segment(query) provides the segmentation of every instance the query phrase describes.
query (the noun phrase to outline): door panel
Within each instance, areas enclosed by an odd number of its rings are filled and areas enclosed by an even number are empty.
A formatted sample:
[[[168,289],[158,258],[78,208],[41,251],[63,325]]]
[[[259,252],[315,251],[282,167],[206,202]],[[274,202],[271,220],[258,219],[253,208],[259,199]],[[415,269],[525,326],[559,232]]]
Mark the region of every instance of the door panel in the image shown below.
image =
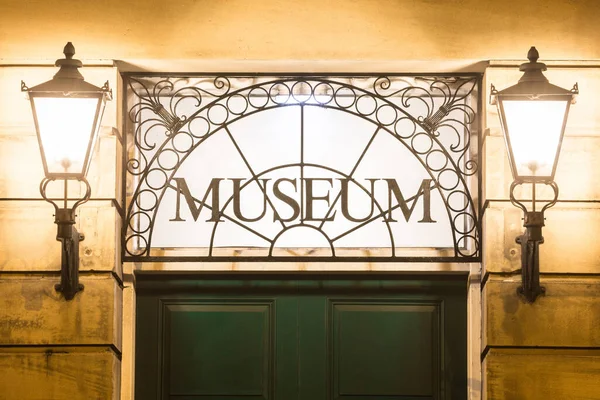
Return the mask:
[[[136,348],[136,399],[176,399],[233,400],[244,399],[309,400],[359,400],[466,399],[466,280],[456,278],[420,280],[394,277],[371,279],[363,277],[346,280],[323,276],[281,281],[252,276],[224,281],[209,276],[195,282],[170,277],[157,284],[157,279],[137,275],[138,297]]]
[[[435,303],[413,304],[403,301],[386,301],[358,300],[347,301],[331,301],[330,306],[332,310],[330,324],[332,333],[330,339],[333,348],[332,367],[333,398],[361,400],[382,398],[389,399],[400,399],[412,396],[431,400],[439,389],[437,382],[441,366],[439,361],[440,345],[438,340],[439,324],[439,305]]]
[[[274,354],[273,341],[274,325],[273,300],[260,301],[236,301],[226,302],[215,300],[189,302],[164,303],[165,360],[164,365],[167,369],[163,377],[168,383],[168,395],[173,396],[192,396],[217,399],[272,399]]]

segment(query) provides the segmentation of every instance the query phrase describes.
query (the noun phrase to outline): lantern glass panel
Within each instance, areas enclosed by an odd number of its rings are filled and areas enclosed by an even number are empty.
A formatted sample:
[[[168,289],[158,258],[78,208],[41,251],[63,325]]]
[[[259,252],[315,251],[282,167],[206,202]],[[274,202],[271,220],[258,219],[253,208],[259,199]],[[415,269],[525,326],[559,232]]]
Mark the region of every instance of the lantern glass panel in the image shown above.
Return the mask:
[[[95,120],[101,98],[96,97],[88,98],[42,97],[33,97],[37,121],[39,138],[46,164],[48,174],[75,175],[83,175],[87,166],[88,148],[91,153],[91,141],[96,130]]]
[[[505,121],[505,130],[512,150],[513,164],[513,174],[520,178],[525,177],[548,179],[552,178],[561,140],[568,103],[566,100],[555,101],[541,100],[503,100],[502,104]]]

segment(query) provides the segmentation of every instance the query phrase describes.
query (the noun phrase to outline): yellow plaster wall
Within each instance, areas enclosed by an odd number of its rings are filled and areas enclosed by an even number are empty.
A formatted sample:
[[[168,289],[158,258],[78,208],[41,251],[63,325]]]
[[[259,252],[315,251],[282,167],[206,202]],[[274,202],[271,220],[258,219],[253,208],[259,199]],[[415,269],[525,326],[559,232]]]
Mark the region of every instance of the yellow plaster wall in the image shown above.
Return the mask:
[[[522,58],[529,46],[535,43],[547,59],[600,59],[600,31],[597,27],[600,11],[597,0],[443,0],[127,0],[80,1],[64,0],[3,0],[0,16],[0,58],[33,60],[53,58],[59,45],[72,40],[86,58],[130,60],[142,59],[300,60],[437,60],[460,59],[478,60]]]

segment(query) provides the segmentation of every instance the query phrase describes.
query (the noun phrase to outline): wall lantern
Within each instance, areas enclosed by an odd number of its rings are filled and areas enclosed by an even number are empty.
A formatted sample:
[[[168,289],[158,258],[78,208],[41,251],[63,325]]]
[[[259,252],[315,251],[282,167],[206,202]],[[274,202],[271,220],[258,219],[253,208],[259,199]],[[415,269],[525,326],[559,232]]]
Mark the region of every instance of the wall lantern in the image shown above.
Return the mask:
[[[70,41],[64,48],[65,59],[58,59],[54,65],[61,67],[51,80],[30,88],[21,82],[21,90],[27,92],[31,104],[45,175],[40,185],[40,191],[43,198],[54,206],[57,228],[57,240],[62,242],[61,283],[56,285],[56,290],[62,293],[67,300],[71,300],[83,287],[79,282],[78,272],[79,262],[79,243],[83,238],[74,226],[77,207],[89,200],[92,191],[86,177],[106,102],[111,99],[112,94],[107,82],[100,88],[86,82],[78,70],[82,65],[81,61],[73,59],[76,50]],[[64,180],[64,195],[58,204],[47,196],[47,185],[54,180]],[[85,186],[85,193],[80,199],[68,199],[68,180],[83,182]],[[69,202],[75,200],[74,204],[69,207]]]
[[[510,188],[510,202],[523,210],[525,232],[516,239],[522,249],[522,285],[517,291],[527,302],[533,303],[539,295],[545,293],[545,288],[540,286],[539,275],[539,245],[543,243],[542,228],[544,224],[544,212],[555,204],[558,198],[558,187],[554,181],[554,177],[570,106],[579,90],[576,83],[571,91],[551,84],[541,72],[547,69],[545,64],[537,62],[540,53],[532,46],[527,55],[529,62],[521,65],[519,70],[525,72],[517,84],[499,92],[491,85],[491,103],[497,105],[513,177],[513,182]],[[532,188],[531,211],[526,207],[523,201],[517,200],[514,195],[515,188],[523,184],[531,184]],[[552,188],[553,199],[539,201],[536,197],[536,187],[539,183]],[[536,210],[536,202],[544,204],[540,210]]]

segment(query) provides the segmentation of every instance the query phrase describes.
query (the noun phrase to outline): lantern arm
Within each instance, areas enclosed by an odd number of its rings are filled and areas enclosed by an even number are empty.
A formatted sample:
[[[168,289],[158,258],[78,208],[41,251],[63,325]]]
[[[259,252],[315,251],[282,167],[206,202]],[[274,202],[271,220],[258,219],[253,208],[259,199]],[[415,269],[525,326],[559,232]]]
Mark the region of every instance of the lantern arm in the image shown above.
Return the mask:
[[[519,181],[513,181],[510,187],[510,202],[516,207],[521,209],[524,213],[528,212],[527,208],[524,203],[518,200],[514,195],[515,189],[519,186],[523,184],[523,182]]]
[[[522,285],[517,289],[517,293],[528,303],[533,303],[539,295],[545,294],[545,288],[540,285],[539,256],[539,246],[544,243],[544,239],[542,235],[542,230],[545,218],[544,213],[547,209],[555,205],[557,201],[559,192],[558,187],[555,182],[545,182],[544,184],[551,187],[553,191],[553,198],[545,201],[544,205],[540,211],[536,211],[535,183],[532,184],[534,188],[532,202],[532,210],[528,210],[524,203],[520,201],[514,196],[514,192],[517,186],[521,185],[524,182],[516,181],[512,183],[510,190],[510,202],[517,207],[522,209],[524,213],[524,223],[525,231],[516,238],[516,243],[521,244],[521,269]]]
[[[67,188],[68,180],[64,178],[64,198],[61,199],[63,203],[61,207],[55,200],[48,197],[47,192],[48,184],[56,180],[56,178],[44,178],[40,184],[40,192],[43,198],[48,202],[53,205],[55,213],[55,222],[57,225],[57,234],[56,239],[61,242],[61,282],[55,285],[55,290],[62,293],[66,300],[72,300],[79,291],[83,290],[84,286],[79,283],[79,243],[84,240],[84,235],[78,232],[75,226],[76,209],[82,204],[88,201],[91,195],[91,188],[89,182],[84,178],[79,178],[76,180],[85,184],[85,194],[80,198],[70,207],[68,205],[68,193]]]

